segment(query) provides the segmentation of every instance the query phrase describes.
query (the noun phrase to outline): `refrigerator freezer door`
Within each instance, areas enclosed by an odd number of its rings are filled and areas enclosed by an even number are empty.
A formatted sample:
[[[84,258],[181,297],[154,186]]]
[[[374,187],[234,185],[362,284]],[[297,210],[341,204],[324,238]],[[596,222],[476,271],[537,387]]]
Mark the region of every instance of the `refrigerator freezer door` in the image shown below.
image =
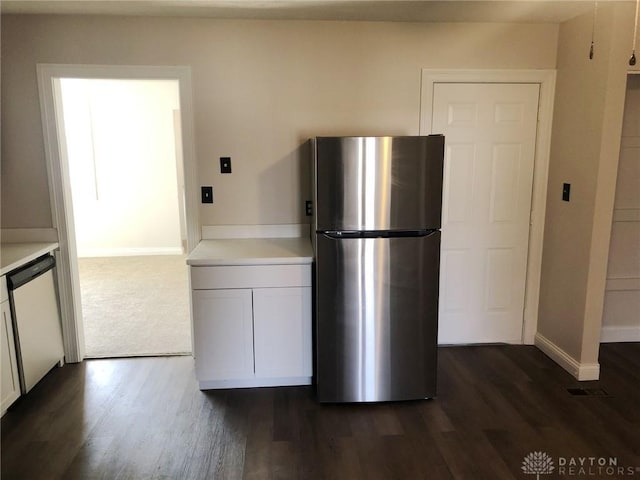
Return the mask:
[[[315,231],[366,230],[406,230],[439,229],[441,221],[441,209],[444,137],[440,136],[408,137],[317,137],[315,144],[314,159],[316,220]]]
[[[317,395],[320,402],[364,402],[420,399],[434,396],[436,391],[438,287],[440,231],[424,237],[336,239],[323,234],[317,235],[317,296],[316,300],[317,372]]]

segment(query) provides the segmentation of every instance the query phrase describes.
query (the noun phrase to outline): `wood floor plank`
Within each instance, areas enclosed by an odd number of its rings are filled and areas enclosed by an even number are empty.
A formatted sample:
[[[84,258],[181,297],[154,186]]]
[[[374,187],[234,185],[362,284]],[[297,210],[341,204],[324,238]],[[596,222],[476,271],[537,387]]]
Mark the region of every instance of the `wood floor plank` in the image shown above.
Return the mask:
[[[423,473],[419,478],[426,475],[427,478],[448,479],[454,478],[438,445],[436,437],[446,431],[453,431],[453,429],[442,429],[440,423],[430,421],[430,417],[424,415],[425,409],[408,409],[398,405],[396,408],[396,414],[401,425],[411,446],[412,460],[417,463]],[[427,405],[435,406],[435,402],[431,401]]]
[[[1,475],[3,480],[186,479],[261,479],[360,480],[422,478],[433,480],[470,479],[522,479],[522,459],[532,451],[546,452],[553,457],[615,456],[621,465],[640,466],[640,344],[604,344],[601,349],[601,381],[580,383],[533,346],[452,347],[439,349],[438,394],[433,400],[376,404],[317,404],[312,387],[297,387],[200,391],[195,380],[192,357],[173,357],[94,360],[53,370],[30,394],[20,399],[1,420]],[[566,389],[578,386],[605,389],[608,397],[571,396]]]

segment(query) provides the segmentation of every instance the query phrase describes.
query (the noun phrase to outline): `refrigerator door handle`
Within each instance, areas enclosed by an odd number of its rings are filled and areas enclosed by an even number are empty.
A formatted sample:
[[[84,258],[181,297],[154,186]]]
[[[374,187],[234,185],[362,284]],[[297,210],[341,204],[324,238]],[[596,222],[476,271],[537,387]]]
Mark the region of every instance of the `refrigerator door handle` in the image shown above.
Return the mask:
[[[336,239],[348,239],[353,238],[357,239],[362,238],[390,238],[413,237],[426,237],[434,234],[439,231],[436,229],[426,229],[424,230],[410,230],[388,231],[328,231],[318,232],[326,237]]]
[[[326,237],[335,239],[352,238],[363,238],[362,236],[364,232],[358,231],[326,231],[321,233]]]

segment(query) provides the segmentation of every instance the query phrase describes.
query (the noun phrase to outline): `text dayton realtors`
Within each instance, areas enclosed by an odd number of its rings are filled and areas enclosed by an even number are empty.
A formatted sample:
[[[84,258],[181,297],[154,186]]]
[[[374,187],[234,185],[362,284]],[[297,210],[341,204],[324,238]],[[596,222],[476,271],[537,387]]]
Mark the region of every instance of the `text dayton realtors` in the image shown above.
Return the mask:
[[[610,476],[617,475],[621,476],[628,475],[632,476],[636,473],[637,469],[631,466],[619,466],[617,457],[558,457],[558,474],[563,475],[605,475]]]

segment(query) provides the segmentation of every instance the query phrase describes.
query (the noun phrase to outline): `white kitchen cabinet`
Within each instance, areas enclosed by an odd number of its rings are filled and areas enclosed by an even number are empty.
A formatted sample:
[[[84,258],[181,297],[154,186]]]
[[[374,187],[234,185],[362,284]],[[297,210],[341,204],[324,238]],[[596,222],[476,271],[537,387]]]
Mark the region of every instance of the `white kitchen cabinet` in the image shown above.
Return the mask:
[[[228,241],[211,241],[200,244],[189,258],[192,299],[192,312],[196,374],[201,389],[296,385],[309,385],[312,377],[311,290],[311,257],[306,242],[274,239],[242,241],[237,239]],[[264,262],[255,254],[256,248],[266,256]]]
[[[283,287],[248,289],[192,290],[194,349],[196,373],[201,389],[311,384],[312,371],[311,309],[311,287]]]
[[[262,288],[253,290],[255,373],[257,377],[266,378],[311,377],[312,373],[311,358],[311,287],[293,287],[291,288]]]
[[[4,276],[0,278],[1,302],[1,335],[0,333],[1,351],[1,400],[0,411],[4,414],[9,406],[20,396],[20,388],[15,347],[14,335],[11,314],[6,285],[6,280]]]
[[[196,363],[196,374],[199,379],[216,380],[253,378],[254,374],[252,300],[251,289],[238,289],[236,290],[193,290],[194,340]]]

